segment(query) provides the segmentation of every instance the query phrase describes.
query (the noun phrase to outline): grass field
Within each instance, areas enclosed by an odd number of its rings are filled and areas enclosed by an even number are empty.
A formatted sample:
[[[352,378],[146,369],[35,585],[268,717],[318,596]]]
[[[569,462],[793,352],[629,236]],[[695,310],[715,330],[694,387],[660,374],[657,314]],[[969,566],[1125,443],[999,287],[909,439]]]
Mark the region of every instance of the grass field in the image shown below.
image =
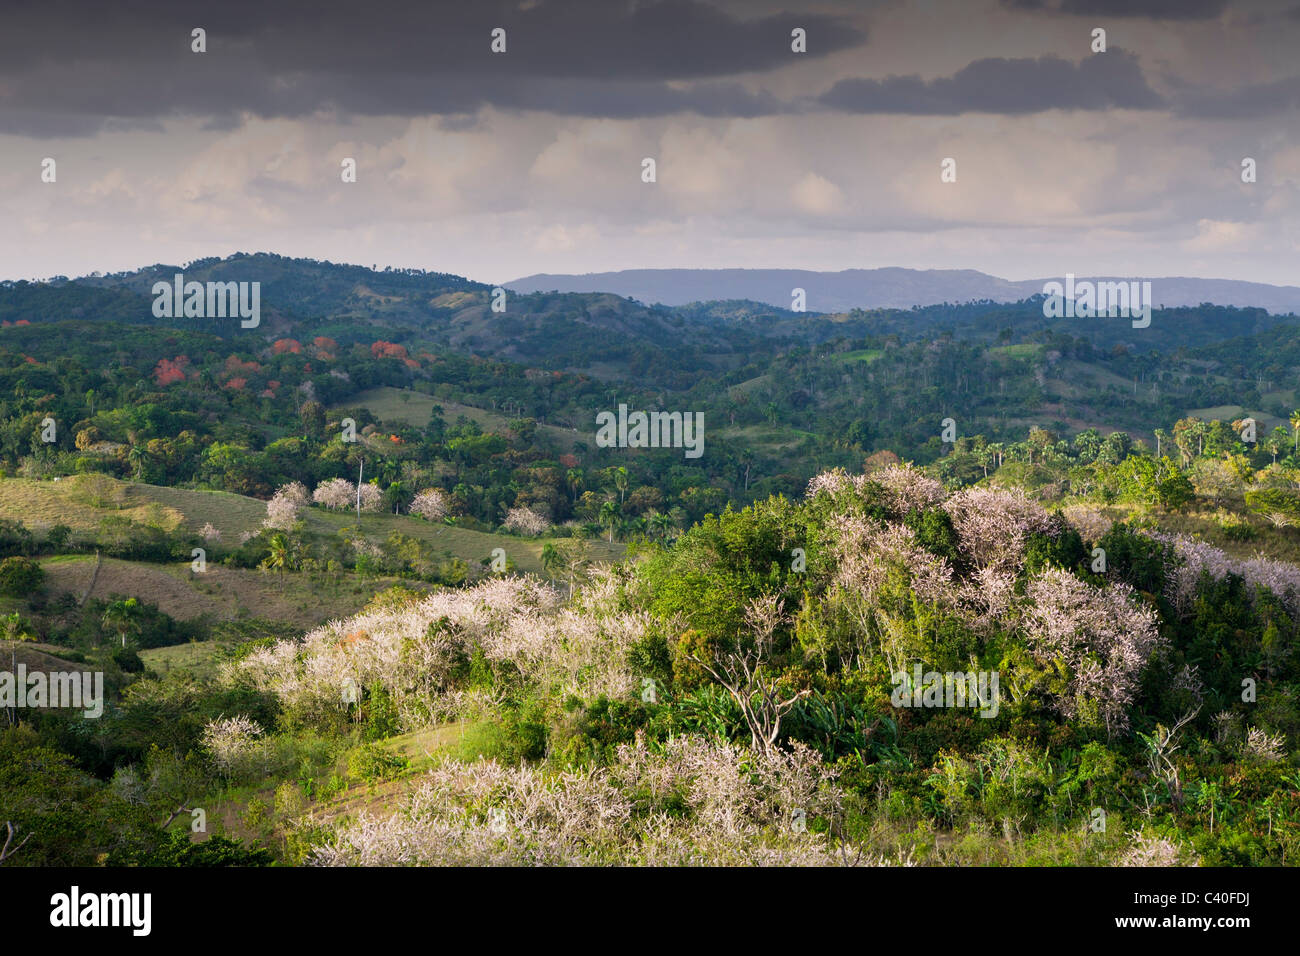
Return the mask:
[[[861,349],[838,354],[834,357],[836,361],[843,363],[855,362],[870,363],[880,358],[885,353],[880,349]]]
[[[1032,343],[1021,343],[1021,344],[993,347],[989,349],[990,353],[1016,359],[1036,359],[1043,355],[1043,346]]]
[[[395,578],[378,578],[362,587],[355,578],[343,578],[339,587],[316,586],[306,575],[289,573],[282,580],[268,573],[209,564],[202,574],[192,572],[189,562],[156,564],[105,558],[96,576],[94,556],[60,556],[42,560],[50,593],[69,592],[81,599],[94,576],[94,586],[88,597],[105,601],[115,594],[145,598],[175,619],[186,620],[205,616],[217,621],[259,617],[288,622],[305,629],[331,619],[346,616],[359,610],[374,592],[397,582]]]
[[[364,391],[334,409],[360,406],[368,409],[381,420],[387,422],[403,422],[421,429],[429,423],[435,404],[443,409],[442,418],[449,425],[455,423],[460,416],[476,423],[485,431],[501,433],[508,429],[510,418],[502,413],[441,399],[416,391],[385,386]],[[564,451],[570,451],[577,440],[594,445],[594,431],[586,433],[553,425],[538,425],[538,431],[550,437]]]
[[[1258,410],[1247,409],[1239,405],[1224,405],[1219,406],[1188,410],[1186,415],[1208,421],[1217,420],[1229,423],[1248,417],[1255,419],[1257,423],[1257,434],[1261,441],[1269,431],[1280,425],[1289,429],[1287,422],[1271,414]]]
[[[163,647],[140,650],[139,656],[148,668],[160,674],[165,674],[172,670],[187,670],[201,680],[213,679],[218,675],[217,665],[219,654],[227,645],[219,641],[209,640]]]
[[[780,424],[774,426],[765,423],[742,426],[721,427],[718,431],[719,436],[731,441],[742,443],[748,447],[762,450],[766,454],[773,455],[791,451],[800,446],[808,437],[815,437],[811,433]]]
[[[117,501],[104,507],[95,507],[86,501],[82,482],[77,478],[45,481],[17,478],[0,479],[0,516],[21,522],[31,530],[44,530],[57,524],[65,524],[77,531],[89,531],[97,528],[102,518],[109,515],[123,516],[142,523],[152,524],[171,530],[179,526],[186,516],[180,511],[169,506],[164,496],[152,494],[147,486],[115,481]]]
[[[76,663],[65,659],[59,655],[67,652],[67,648],[36,642],[0,640],[0,669],[8,670],[22,663],[28,671],[84,671],[92,669],[88,665]]]
[[[266,504],[260,500],[224,492],[191,490],[115,481],[119,506],[95,507],[78,494],[76,479],[49,481],[13,478],[0,480],[0,516],[21,522],[33,530],[43,530],[57,523],[65,523],[77,531],[95,531],[104,516],[119,515],[172,530],[181,527],[195,532],[209,522],[221,532],[224,542],[236,541],[241,533],[257,531],[266,515]],[[489,557],[494,548],[501,547],[520,570],[541,574],[540,554],[545,541],[483,532],[401,515],[371,513],[362,515],[361,530],[370,541],[382,542],[395,530],[429,543],[438,550],[472,563]],[[329,535],[356,524],[356,515],[350,512],[332,512],[313,506],[304,515],[308,531]],[[603,562],[621,559],[626,547],[593,539],[589,544],[593,560]]]

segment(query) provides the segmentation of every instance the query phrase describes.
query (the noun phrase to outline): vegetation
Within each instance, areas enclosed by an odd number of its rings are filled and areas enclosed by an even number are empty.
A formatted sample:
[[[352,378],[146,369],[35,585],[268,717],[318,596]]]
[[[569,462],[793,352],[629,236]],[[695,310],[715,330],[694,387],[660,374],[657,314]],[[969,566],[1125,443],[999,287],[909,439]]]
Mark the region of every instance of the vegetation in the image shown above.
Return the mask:
[[[488,289],[455,277],[242,255],[187,265],[193,279],[259,279],[281,314],[262,331],[158,327],[144,297],[153,271],[0,289],[0,612],[10,666],[103,674],[106,701],[98,718],[66,706],[7,706],[0,734],[0,820],[15,827],[4,865],[684,864],[1131,864],[1284,865],[1297,860],[1300,780],[1300,456],[1300,332],[1293,319],[1210,306],[1157,312],[1149,329],[1044,320],[1039,301],[799,317],[745,302],[656,309],[603,295],[522,295],[488,322]],[[703,412],[706,450],[607,448],[595,442],[595,412],[619,407]]]

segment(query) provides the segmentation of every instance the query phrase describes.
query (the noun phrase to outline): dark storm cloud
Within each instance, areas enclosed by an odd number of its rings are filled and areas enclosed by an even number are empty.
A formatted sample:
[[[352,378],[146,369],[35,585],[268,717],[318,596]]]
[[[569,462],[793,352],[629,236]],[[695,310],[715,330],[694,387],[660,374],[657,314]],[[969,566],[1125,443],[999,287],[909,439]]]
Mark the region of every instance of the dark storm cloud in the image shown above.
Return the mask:
[[[1163,100],[1148,86],[1136,58],[1116,48],[1105,54],[1088,57],[1077,64],[1052,56],[1030,59],[989,58],[973,62],[952,76],[927,81],[918,76],[892,76],[882,80],[860,78],[841,80],[819,98],[824,105],[849,112],[949,115],[971,112],[1022,114],[1054,109],[1102,110],[1114,108],[1153,109],[1164,107]]]
[[[454,0],[434,3],[360,4],[338,0],[235,1],[200,5],[151,0],[115,5],[96,0],[45,0],[0,12],[0,131],[42,135],[96,132],[106,117],[147,118],[198,114],[223,127],[242,111],[265,117],[299,117],[325,109],[372,116],[470,113],[484,105],[542,109],[562,114],[631,117],[690,111],[711,115],[757,115],[782,109],[773,97],[749,93],[725,78],[773,70],[791,63],[790,32],[795,25],[808,30],[808,58],[862,45],[864,32],[843,19],[823,15],[775,14],[755,19],[740,19],[699,0],[644,0],[635,4],[598,0],[553,0],[528,7],[503,0]],[[500,56],[489,52],[490,30],[506,28],[508,52]],[[190,31],[196,26],[207,30],[207,54],[190,52]]]
[[[1003,6],[1018,10],[1041,10],[1081,16],[1104,16],[1118,18],[1143,18],[1157,20],[1200,20],[1218,18],[1230,5],[1229,0],[1002,0]],[[1231,6],[1240,7],[1248,4],[1236,3]]]

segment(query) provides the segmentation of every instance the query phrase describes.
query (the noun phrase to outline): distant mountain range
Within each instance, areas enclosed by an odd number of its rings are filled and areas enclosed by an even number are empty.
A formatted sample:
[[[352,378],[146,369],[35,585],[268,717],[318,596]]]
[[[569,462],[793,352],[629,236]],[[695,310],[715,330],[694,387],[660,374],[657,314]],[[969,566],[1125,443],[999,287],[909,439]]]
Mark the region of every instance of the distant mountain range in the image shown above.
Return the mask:
[[[1045,281],[1064,281],[1064,275],[1016,282],[972,270],[918,270],[902,268],[877,268],[825,272],[772,269],[648,269],[575,275],[535,274],[506,283],[506,287],[520,293],[545,292],[612,293],[645,303],[672,306],[719,300],[750,300],[789,310],[793,288],[805,289],[807,312],[841,313],[856,309],[899,308],[979,301],[1014,302],[1042,293]],[[1208,303],[1225,306],[1261,308],[1275,314],[1300,313],[1300,288],[1234,280],[1179,277],[1149,278],[1155,307],[1188,307]],[[1098,281],[1130,281],[1140,277],[1080,275],[1076,278]]]

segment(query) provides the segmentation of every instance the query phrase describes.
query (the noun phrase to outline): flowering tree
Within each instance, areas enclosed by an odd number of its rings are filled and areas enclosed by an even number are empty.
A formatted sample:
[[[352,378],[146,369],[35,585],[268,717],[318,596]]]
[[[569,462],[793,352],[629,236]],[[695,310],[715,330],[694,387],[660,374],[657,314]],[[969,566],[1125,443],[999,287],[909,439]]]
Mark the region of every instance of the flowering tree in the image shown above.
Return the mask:
[[[1023,556],[1027,536],[1032,533],[1046,533],[1052,529],[1049,515],[1042,506],[1028,499],[1021,490],[1005,491],[1000,489],[973,487],[957,492],[944,503],[958,536],[960,549],[978,566],[1005,568],[1018,566]]]
[[[228,778],[241,776],[250,771],[259,755],[264,730],[255,722],[243,714],[228,718],[222,717],[207,723],[202,736],[202,745],[207,750],[220,773]]]
[[[267,505],[267,516],[263,523],[264,527],[282,531],[291,530],[298,517],[299,512],[308,505],[309,501],[307,490],[303,484],[295,481],[280,487]]]
[[[880,488],[886,505],[892,513],[899,515],[930,508],[939,504],[947,497],[941,482],[925,474],[910,464],[895,464],[886,466],[870,474],[869,481]]]
[[[365,483],[359,486],[360,498],[360,509],[365,512],[375,512],[381,509],[383,502],[383,495],[380,489],[374,484]]]
[[[442,490],[433,488],[420,491],[413,500],[409,508],[410,513],[424,518],[430,521],[438,521],[447,516],[450,512],[448,497]]]
[[[186,377],[185,368],[189,361],[187,356],[178,356],[175,360],[164,358],[160,359],[154,371],[155,382],[160,386],[164,387],[179,381],[183,381]]]
[[[1290,564],[1261,557],[1243,560],[1230,558],[1224,551],[1187,536],[1150,532],[1147,536],[1173,546],[1171,560],[1166,569],[1166,595],[1182,615],[1190,613],[1202,574],[1207,574],[1215,580],[1222,580],[1229,575],[1237,575],[1245,581],[1249,595],[1254,598],[1259,587],[1270,590],[1282,601],[1291,615],[1300,615],[1300,568]]]
[[[1076,717],[1082,710],[1093,710],[1112,736],[1128,729],[1130,710],[1137,696],[1140,674],[1162,641],[1153,609],[1136,601],[1132,588],[1120,582],[1098,590],[1068,572],[1053,568],[1028,584],[1025,629],[1029,651],[1046,664],[1060,659],[1069,670],[1069,694],[1056,696],[1056,707],[1067,717]]]
[[[356,492],[355,485],[346,479],[338,478],[333,478],[319,484],[313,493],[312,498],[313,502],[333,510],[344,509],[354,505]]]
[[[839,865],[846,861],[828,835],[791,824],[793,820],[836,819],[844,798],[831,770],[808,750],[751,753],[728,742],[691,736],[675,736],[652,750],[643,741],[619,746],[608,767],[551,774],[543,768],[448,760],[429,772],[402,809],[383,820],[365,816],[344,826],[311,852],[310,865],[689,865]],[[850,861],[869,865],[887,862],[867,853]]]
[[[550,522],[541,514],[527,507],[514,507],[509,510],[503,526],[506,530],[523,535],[534,536],[545,533],[551,526]]]

